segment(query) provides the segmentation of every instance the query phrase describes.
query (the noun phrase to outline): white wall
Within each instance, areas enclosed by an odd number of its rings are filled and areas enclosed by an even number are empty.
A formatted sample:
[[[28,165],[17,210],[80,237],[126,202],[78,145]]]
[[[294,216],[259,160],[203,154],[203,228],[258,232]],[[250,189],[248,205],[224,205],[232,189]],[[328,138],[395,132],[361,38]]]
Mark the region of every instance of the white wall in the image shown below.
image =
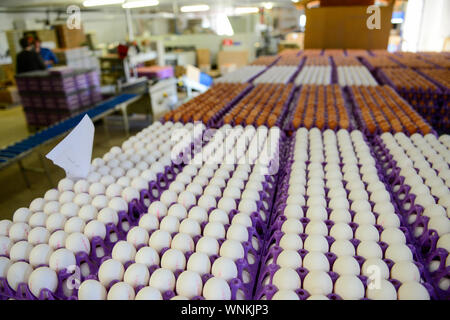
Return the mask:
[[[407,6],[405,18],[405,22],[403,28],[403,37],[405,41],[402,47],[403,51],[442,51],[445,38],[450,36],[450,0],[409,0]]]

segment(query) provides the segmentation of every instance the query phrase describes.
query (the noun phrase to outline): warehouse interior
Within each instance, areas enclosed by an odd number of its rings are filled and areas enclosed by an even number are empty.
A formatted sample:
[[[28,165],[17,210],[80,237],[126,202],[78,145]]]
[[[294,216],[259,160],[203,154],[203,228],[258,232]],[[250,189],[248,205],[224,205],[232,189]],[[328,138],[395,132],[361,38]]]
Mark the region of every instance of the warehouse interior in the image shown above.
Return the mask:
[[[450,300],[450,1],[446,0],[76,0],[2,0],[0,10],[0,300],[436,300]],[[79,287],[67,286],[74,267],[81,269]]]

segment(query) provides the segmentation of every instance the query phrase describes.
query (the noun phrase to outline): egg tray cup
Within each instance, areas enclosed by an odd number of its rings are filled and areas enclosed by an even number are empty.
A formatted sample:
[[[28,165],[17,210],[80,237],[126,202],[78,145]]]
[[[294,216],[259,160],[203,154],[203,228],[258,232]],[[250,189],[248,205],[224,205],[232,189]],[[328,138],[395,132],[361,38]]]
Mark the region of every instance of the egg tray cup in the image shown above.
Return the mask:
[[[27,283],[19,283],[17,290],[13,290],[9,285],[6,278],[0,277],[0,299],[31,300],[74,300],[73,294],[68,297],[64,292],[63,286],[65,281],[69,281],[74,287],[74,292],[77,293],[76,285],[84,281],[93,277],[98,271],[98,265],[91,259],[87,253],[83,252],[77,252],[75,256],[76,263],[75,268],[81,271],[77,275],[76,270],[70,271],[67,269],[58,270],[57,274],[58,284],[54,293],[48,289],[42,289],[38,297],[31,293]],[[84,265],[86,264],[88,273],[85,273]],[[46,265],[40,265],[39,267],[48,266]]]
[[[390,186],[392,195],[397,204],[398,212],[403,218],[404,224],[410,232],[412,241],[417,249],[419,259],[426,267],[433,261],[439,261],[439,267],[433,272],[426,270],[425,274],[427,279],[434,287],[439,298],[447,300],[450,299],[450,288],[445,291],[439,288],[438,284],[441,279],[450,277],[450,268],[445,268],[445,260],[449,253],[444,249],[435,247],[439,238],[437,232],[433,229],[428,229],[428,224],[429,218],[422,215],[424,208],[414,203],[416,195],[410,192],[411,187],[405,183],[405,179],[400,173],[400,169],[384,143],[380,137],[375,137],[374,142],[376,148],[379,161],[384,164],[384,168],[386,176],[386,184]],[[414,230],[419,227],[424,229],[422,233],[419,237],[414,237]],[[411,215],[415,215],[416,219],[412,224],[408,224],[408,220]]]
[[[348,87],[347,89],[348,95],[352,105],[352,109],[357,123],[359,127],[359,130],[363,132],[363,134],[371,140],[375,137],[380,135],[385,132],[389,132],[393,134],[398,133],[390,125],[390,130],[386,131],[382,130],[379,125],[376,121],[371,109],[367,106],[365,106],[370,113],[372,121],[376,127],[374,132],[370,132],[362,114],[361,108],[357,102],[355,97],[352,91]],[[400,123],[402,127],[401,133],[402,132],[409,136],[410,134],[401,121]],[[378,108],[383,115],[386,121],[389,122],[389,119],[379,105]],[[430,133],[438,137],[437,133],[432,127]],[[420,134],[425,135],[418,127],[416,133]],[[410,117],[411,122],[415,123],[414,122]],[[411,109],[414,110],[414,109],[411,105]],[[422,120],[427,123],[425,119]]]

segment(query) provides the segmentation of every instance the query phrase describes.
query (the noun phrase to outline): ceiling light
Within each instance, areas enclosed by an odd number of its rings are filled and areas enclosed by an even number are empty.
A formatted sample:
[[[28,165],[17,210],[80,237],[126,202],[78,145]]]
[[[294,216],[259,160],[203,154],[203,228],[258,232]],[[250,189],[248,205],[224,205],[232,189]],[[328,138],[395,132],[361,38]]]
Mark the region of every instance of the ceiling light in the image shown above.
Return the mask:
[[[153,6],[157,6],[159,3],[159,1],[157,0],[142,0],[138,1],[128,1],[121,6],[124,8],[137,8]]]
[[[86,7],[100,6],[109,5],[113,5],[120,4],[124,3],[124,0],[86,0],[83,2],[83,6]]]
[[[192,5],[188,6],[182,6],[180,9],[180,11],[184,13],[193,12],[200,12],[207,11],[210,9],[209,5]]]
[[[235,9],[235,13],[238,14],[244,14],[257,13],[259,12],[259,8],[255,7],[238,7]]]

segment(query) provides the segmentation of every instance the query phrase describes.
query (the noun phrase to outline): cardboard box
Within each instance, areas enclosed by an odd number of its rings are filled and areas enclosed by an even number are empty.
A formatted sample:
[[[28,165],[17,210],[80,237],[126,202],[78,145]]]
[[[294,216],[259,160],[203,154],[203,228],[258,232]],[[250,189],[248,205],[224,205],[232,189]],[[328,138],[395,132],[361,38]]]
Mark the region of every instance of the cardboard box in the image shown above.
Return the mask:
[[[367,28],[367,21],[371,14],[366,13],[367,6],[346,6],[310,8],[305,8],[306,18],[306,24],[304,44],[305,49],[312,48],[339,48],[348,49],[352,48],[365,49],[386,49],[388,45],[389,34],[392,27],[391,20],[393,8],[393,1],[387,6],[380,6],[380,29],[373,29],[371,30]]]
[[[9,86],[11,87],[1,88],[0,91],[0,104],[3,105],[19,104],[20,102],[20,98],[17,87],[13,86]]]
[[[221,70],[223,65],[229,67],[233,65],[237,68],[244,66],[248,64],[249,54],[247,50],[243,50],[245,51],[220,51],[218,54],[218,66]]]
[[[320,0],[320,7],[331,6],[369,6],[374,4],[374,0]]]
[[[210,65],[211,63],[211,57],[210,50],[208,49],[198,49],[196,50],[197,56],[197,64],[199,67],[205,65]]]
[[[82,46],[86,41],[86,39],[83,28],[79,29],[70,29],[65,25],[56,25],[55,28],[57,35],[58,39],[59,47],[64,48],[76,48]]]

